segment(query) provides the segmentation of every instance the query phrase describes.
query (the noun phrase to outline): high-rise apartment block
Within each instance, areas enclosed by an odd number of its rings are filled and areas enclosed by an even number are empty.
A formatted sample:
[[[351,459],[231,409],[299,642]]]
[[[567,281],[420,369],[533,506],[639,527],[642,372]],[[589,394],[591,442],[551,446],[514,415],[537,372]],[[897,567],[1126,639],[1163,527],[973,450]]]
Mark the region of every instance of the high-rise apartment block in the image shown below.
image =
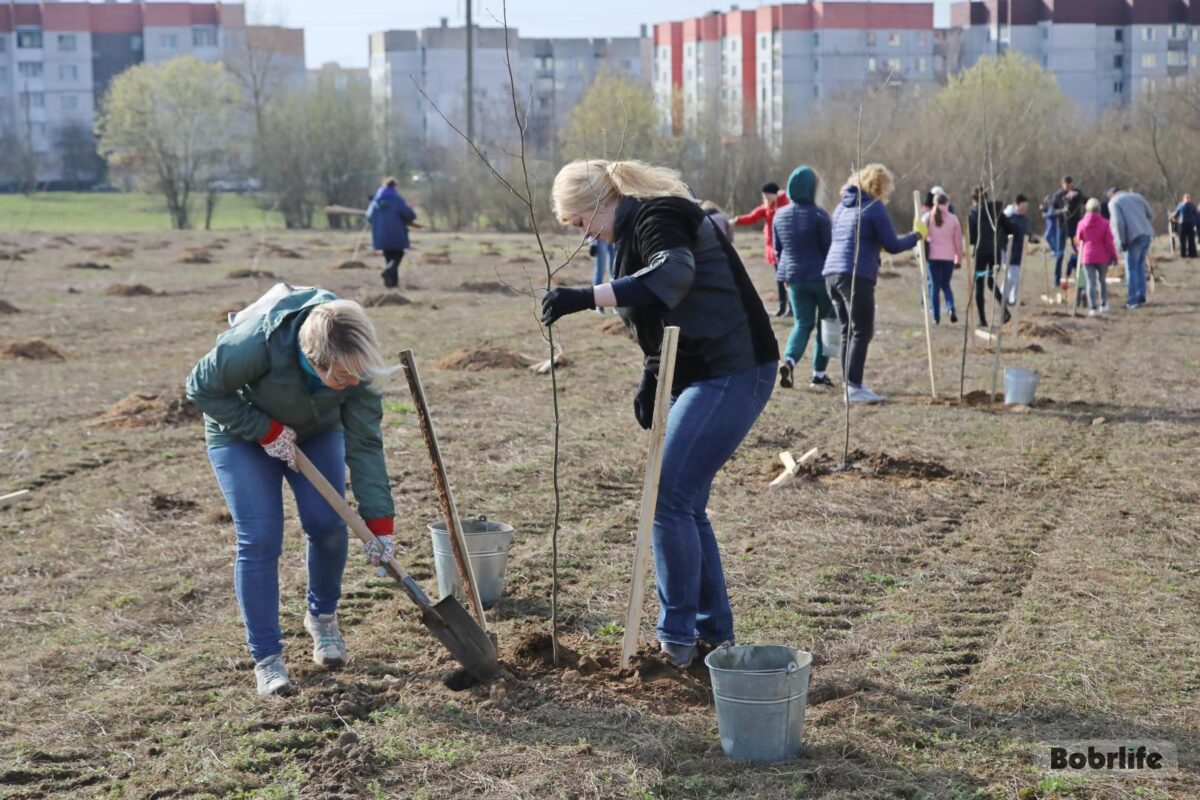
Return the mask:
[[[647,83],[650,69],[650,41],[646,36],[605,39],[571,38],[521,38],[516,28],[503,29],[475,27],[472,35],[474,133],[484,142],[510,142],[514,128],[509,69],[510,59],[522,114],[527,115],[529,143],[537,153],[548,155],[554,136],[596,75],[607,70]],[[370,73],[373,98],[422,143],[436,147],[450,146],[457,136],[421,95],[421,90],[458,129],[466,131],[466,26],[452,27],[444,20],[440,27],[406,31],[400,30],[373,33],[370,39]]]
[[[247,48],[272,51],[280,81],[305,78],[303,32],[295,29],[246,27],[243,4],[167,2],[93,3],[83,2],[0,2],[0,129],[11,130],[26,138],[39,163],[39,179],[52,180],[62,177],[54,146],[62,131],[77,125],[91,131],[98,108],[113,78],[132,65],[190,55],[205,61],[224,61]]]

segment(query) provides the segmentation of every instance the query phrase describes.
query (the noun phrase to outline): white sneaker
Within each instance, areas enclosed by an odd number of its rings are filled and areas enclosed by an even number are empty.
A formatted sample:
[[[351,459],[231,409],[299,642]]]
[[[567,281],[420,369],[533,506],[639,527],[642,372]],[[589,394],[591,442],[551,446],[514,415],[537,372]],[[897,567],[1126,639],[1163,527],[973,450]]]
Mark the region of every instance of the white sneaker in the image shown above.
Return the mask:
[[[284,661],[281,653],[268,657],[256,662],[254,669],[256,678],[257,692],[260,696],[280,695],[284,696],[292,694],[296,691],[294,684],[290,681]]]
[[[304,620],[304,627],[311,635],[314,643],[313,660],[316,665],[333,668],[344,666],[347,660],[346,648],[336,620],[336,613],[314,616],[307,611]]]
[[[1094,317],[1098,315],[1098,311],[1095,309],[1091,309],[1087,312],[1089,317]]]
[[[886,398],[874,392],[865,386],[849,386],[849,402],[861,404],[877,404],[882,403]]]
[[[1106,303],[1100,307],[1100,314],[1107,314],[1111,311],[1109,305]]]

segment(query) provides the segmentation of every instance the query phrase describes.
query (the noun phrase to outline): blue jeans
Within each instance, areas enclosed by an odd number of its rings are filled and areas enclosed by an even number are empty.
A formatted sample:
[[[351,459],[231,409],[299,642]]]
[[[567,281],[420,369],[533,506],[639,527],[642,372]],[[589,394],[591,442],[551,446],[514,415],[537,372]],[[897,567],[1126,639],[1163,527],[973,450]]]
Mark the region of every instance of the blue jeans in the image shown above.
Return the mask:
[[[672,398],[665,439],[660,483],[653,529],[653,548],[660,608],[656,632],[660,641],[688,646],[700,639],[717,644],[734,638],[733,623],[717,542],[706,511],[713,478],[741,444],[773,392],[777,363],[768,363],[733,375],[696,382]]]
[[[1069,279],[1077,265],[1078,255],[1074,239],[1068,236],[1065,230],[1059,230],[1060,239],[1059,246],[1055,251],[1056,255],[1055,272],[1055,285],[1060,285],[1062,280]],[[1068,244],[1070,245],[1071,253],[1068,260],[1066,274],[1062,275],[1062,267]]]
[[[235,589],[252,657],[257,661],[283,651],[283,644],[279,621],[279,594],[278,563],[282,550],[284,524],[282,483],[285,478],[292,487],[302,526],[308,539],[306,558],[308,570],[307,608],[314,616],[336,612],[347,555],[348,542],[346,525],[303,475],[289,470],[284,462],[269,455],[256,442],[238,442],[208,448],[208,455],[236,526],[237,548],[234,576]],[[298,446],[335,488],[344,492],[346,470],[343,432],[333,430],[305,440]]]
[[[597,239],[594,243],[597,252],[594,258],[594,270],[593,285],[600,285],[606,282],[606,269],[608,276],[612,276],[615,265],[615,247],[611,244]]]
[[[940,298],[944,293],[948,312],[955,313],[955,303],[951,283],[954,267],[954,262],[949,260],[930,260],[928,264],[929,272],[929,287],[930,305],[933,321],[940,322]]]
[[[1125,258],[1126,264],[1127,302],[1132,303],[1143,303],[1147,302],[1146,293],[1146,260],[1152,237],[1144,235],[1134,239],[1129,243]]]

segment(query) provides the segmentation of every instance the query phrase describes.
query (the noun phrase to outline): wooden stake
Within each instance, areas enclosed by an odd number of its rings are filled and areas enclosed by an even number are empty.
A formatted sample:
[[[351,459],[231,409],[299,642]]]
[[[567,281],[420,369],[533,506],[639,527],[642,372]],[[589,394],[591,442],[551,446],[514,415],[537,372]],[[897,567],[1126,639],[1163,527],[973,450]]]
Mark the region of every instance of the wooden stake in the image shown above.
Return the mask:
[[[802,455],[798,461],[787,451],[779,453],[779,457],[784,466],[784,472],[771,482],[770,488],[777,489],[789,485],[796,477],[799,467],[814,459],[819,453],[818,447],[813,447]]]
[[[929,271],[924,252],[924,241],[919,239],[916,247],[918,263],[921,271],[921,293],[929,372],[931,387],[931,397],[937,399],[933,360],[930,317],[929,298],[931,281]],[[919,217],[921,206],[920,191],[913,190],[914,213]]]
[[[660,353],[658,379],[649,450],[636,538],[630,591],[624,631],[620,669],[627,669],[639,642],[642,611],[645,591],[645,573],[649,556],[652,530],[657,503],[662,461],[662,454],[671,396],[671,390],[675,367],[679,328],[675,326],[665,327]]]
[[[23,497],[30,494],[30,490],[26,489],[22,489],[17,491],[0,496],[0,508],[4,508]]]
[[[432,424],[423,388],[416,366],[413,351],[407,348],[400,355],[424,440],[430,457],[434,480],[445,521],[454,559],[464,591],[469,609],[483,631],[487,632],[486,621],[470,561],[458,511],[452,495],[440,449]]]

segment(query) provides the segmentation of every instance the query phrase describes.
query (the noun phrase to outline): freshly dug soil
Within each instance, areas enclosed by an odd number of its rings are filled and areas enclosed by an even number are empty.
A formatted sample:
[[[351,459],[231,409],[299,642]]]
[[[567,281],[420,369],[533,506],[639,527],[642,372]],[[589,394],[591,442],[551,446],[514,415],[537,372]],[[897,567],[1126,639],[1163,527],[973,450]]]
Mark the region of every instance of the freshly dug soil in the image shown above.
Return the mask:
[[[526,255],[514,255],[505,259],[505,263],[512,264],[521,264],[532,263],[536,260]]]
[[[460,290],[470,292],[490,294],[500,294],[515,295],[518,293],[514,289],[497,281],[466,281],[459,286]]]
[[[266,270],[244,269],[234,270],[229,272],[226,277],[232,279],[242,279],[246,278],[261,279],[272,279],[276,277],[274,273]]]
[[[189,264],[207,264],[212,263],[213,259],[210,252],[206,249],[190,249],[185,251],[180,259],[180,263]]]
[[[277,245],[272,244],[268,244],[266,249],[269,256],[276,258],[293,259],[299,259],[304,258],[302,254],[295,250]]]
[[[121,284],[115,284],[105,289],[105,294],[111,296],[125,297],[148,296],[154,296],[160,294],[144,284],[135,284],[131,285]]]
[[[41,339],[31,339],[6,342],[0,342],[0,358],[7,359],[42,360],[48,360],[52,359],[65,360],[65,356],[63,352],[53,345]]]
[[[133,254],[133,249],[126,247],[111,247],[100,252],[100,255],[107,258],[130,258]]]
[[[118,401],[104,414],[85,423],[88,427],[107,428],[135,428],[179,425],[201,419],[203,413],[186,398],[181,390],[159,393],[133,393]]]
[[[1055,323],[1041,323],[1030,320],[1024,320],[1019,323],[1019,330],[1020,334],[1037,338],[1052,339],[1065,344],[1071,341],[1071,334],[1060,325]]]
[[[412,301],[403,295],[397,292],[383,292],[375,294],[367,295],[360,298],[359,302],[363,307],[401,306],[410,305]]]
[[[77,262],[66,265],[66,268],[73,269],[109,270],[111,269],[111,265],[93,262]]]
[[[940,463],[892,456],[886,453],[867,454],[861,451],[851,451],[850,460],[859,470],[878,476],[889,476],[927,480],[935,480],[947,478],[953,474],[951,470]]]
[[[329,265],[329,269],[335,270],[365,269],[369,267],[364,262],[357,260],[347,260]]]
[[[425,253],[420,258],[420,263],[432,265],[450,265],[452,262],[448,253]]]
[[[20,309],[4,300],[0,298],[0,314],[11,314],[20,313]]]
[[[433,366],[438,369],[464,371],[481,371],[491,369],[520,369],[526,367],[526,362],[519,354],[503,348],[488,346],[477,348],[461,348],[434,362]]]

